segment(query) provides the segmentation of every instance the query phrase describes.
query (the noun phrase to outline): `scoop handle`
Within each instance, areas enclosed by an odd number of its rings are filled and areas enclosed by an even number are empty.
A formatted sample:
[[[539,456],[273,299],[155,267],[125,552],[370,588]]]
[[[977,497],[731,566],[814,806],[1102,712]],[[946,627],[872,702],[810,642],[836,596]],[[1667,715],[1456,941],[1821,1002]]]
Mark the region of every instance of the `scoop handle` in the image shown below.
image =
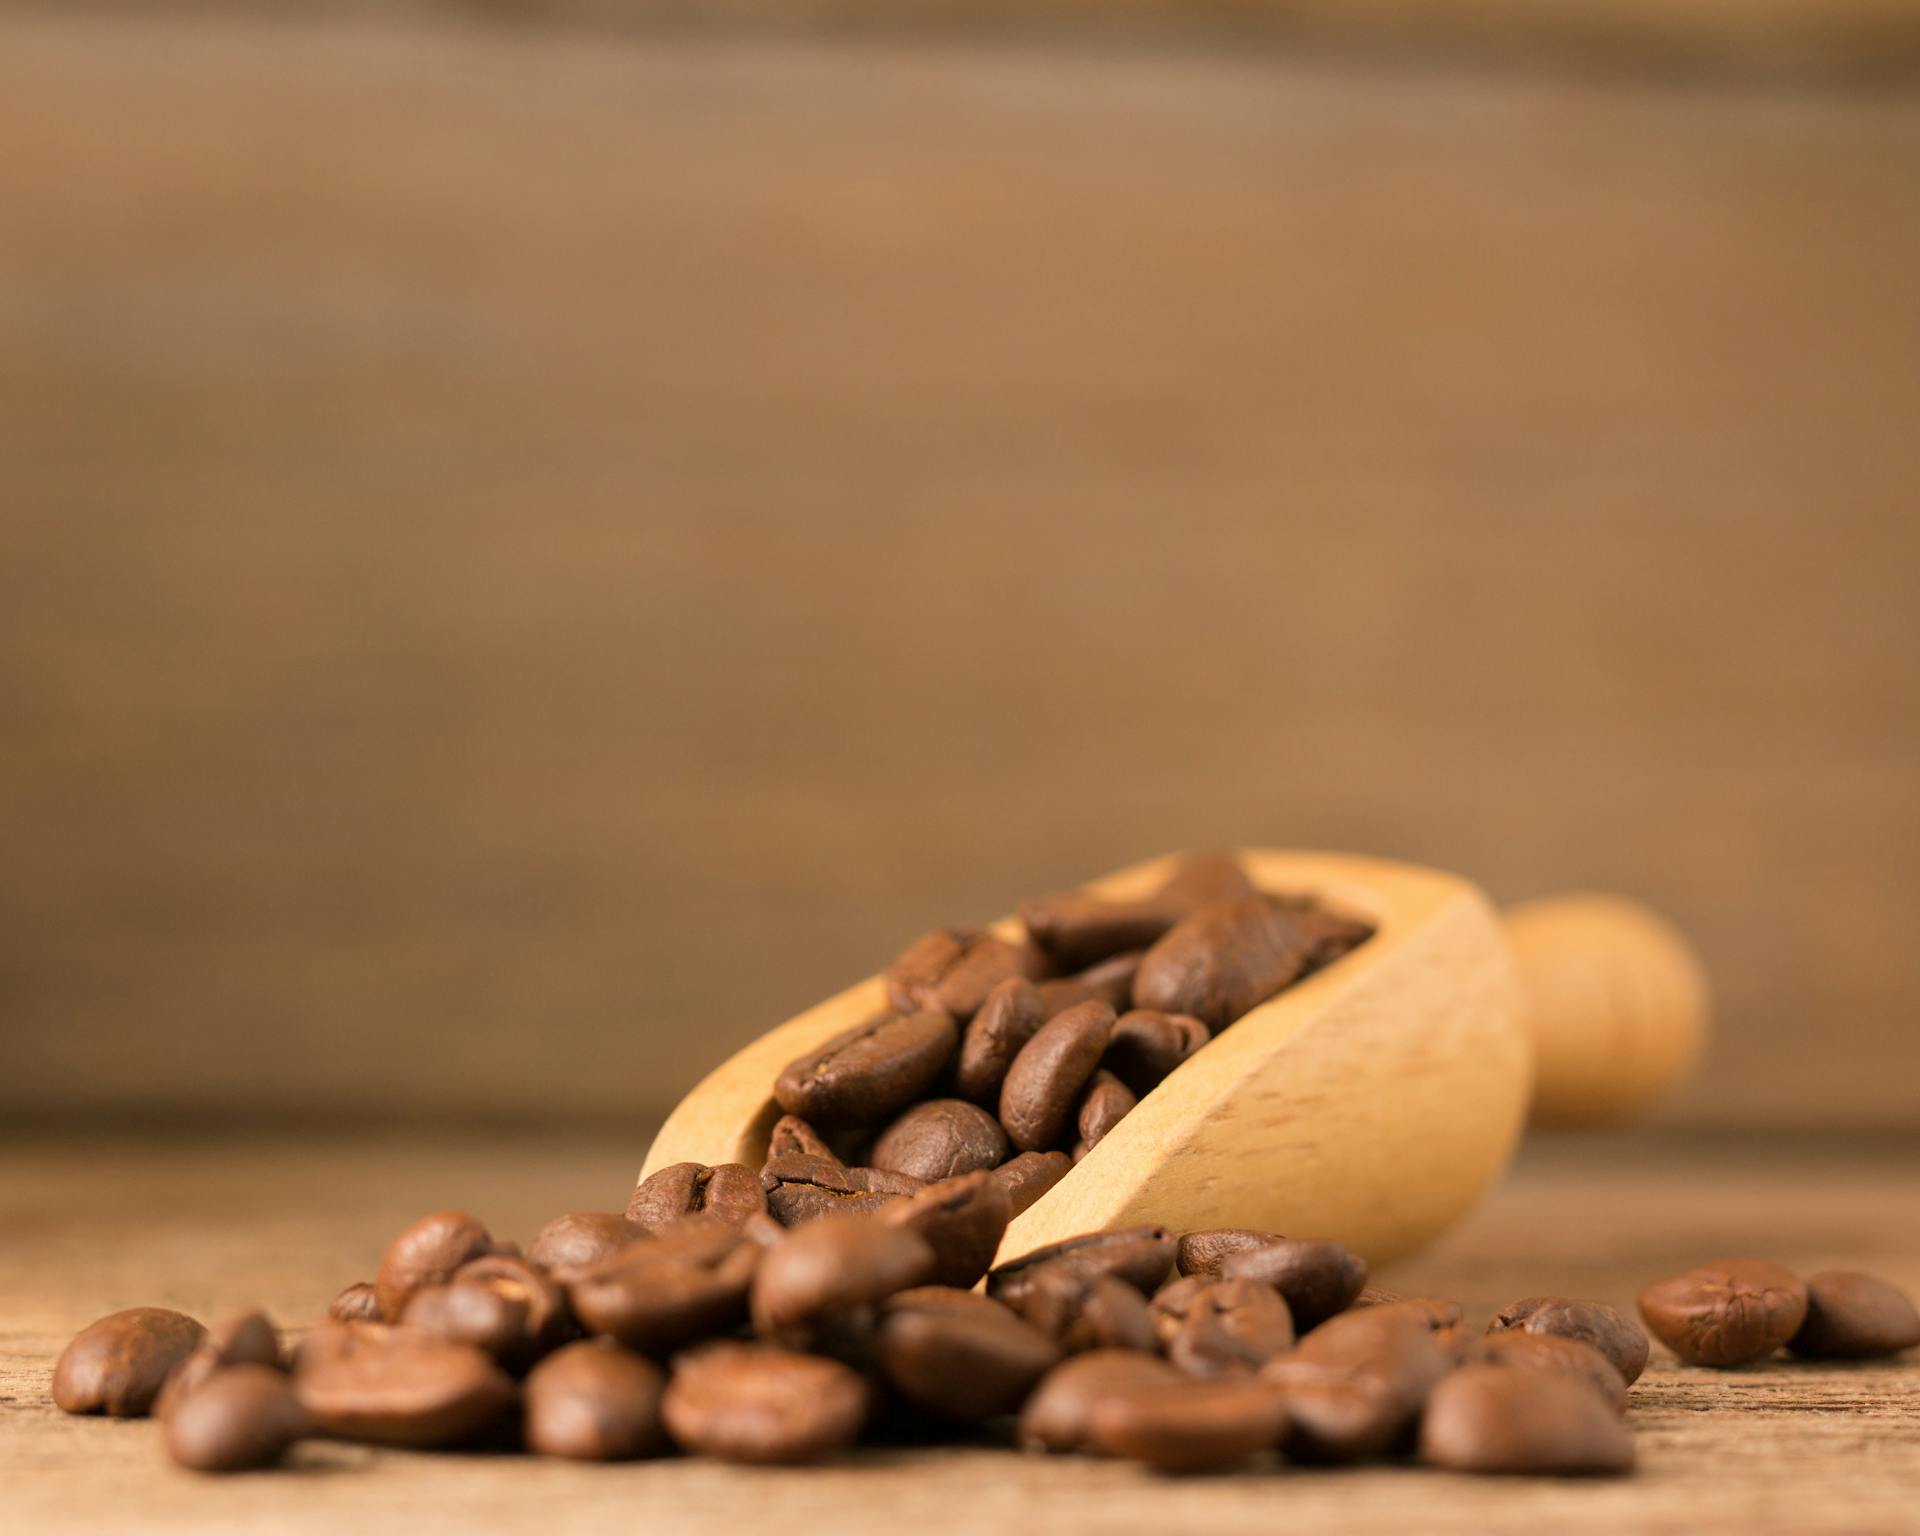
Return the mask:
[[[1616,1125],[1639,1116],[1685,1078],[1700,1056],[1709,1030],[1709,993],[1700,960],[1686,940],[1668,921],[1636,902],[1601,894],[1575,893],[1541,899],[1505,909],[1503,921],[1517,965],[1535,1053],[1535,1078],[1529,1119],[1536,1126],[1569,1127]]]

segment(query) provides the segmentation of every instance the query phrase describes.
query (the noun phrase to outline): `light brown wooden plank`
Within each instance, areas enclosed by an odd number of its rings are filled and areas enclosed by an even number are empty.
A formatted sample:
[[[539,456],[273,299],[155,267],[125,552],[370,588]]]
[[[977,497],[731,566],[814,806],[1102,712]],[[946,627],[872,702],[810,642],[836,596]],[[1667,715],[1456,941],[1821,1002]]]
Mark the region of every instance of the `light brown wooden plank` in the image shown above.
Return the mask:
[[[735,1044],[872,969],[913,933],[1163,849],[1235,842],[1374,850],[1476,875],[1505,899],[1583,883],[1641,894],[1698,936],[1725,1002],[1722,1040],[1684,1116],[1912,1124],[1920,840],[1919,485],[1920,108],[1910,102],[1058,50],[666,39],[5,15],[0,30],[0,1111],[653,1115]]]

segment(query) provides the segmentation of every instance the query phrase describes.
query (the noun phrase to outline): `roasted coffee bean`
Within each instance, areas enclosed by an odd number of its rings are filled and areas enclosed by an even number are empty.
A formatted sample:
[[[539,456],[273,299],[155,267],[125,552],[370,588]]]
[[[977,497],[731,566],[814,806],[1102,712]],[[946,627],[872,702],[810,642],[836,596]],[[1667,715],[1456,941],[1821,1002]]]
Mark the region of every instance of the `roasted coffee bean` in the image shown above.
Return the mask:
[[[991,1174],[975,1172],[938,1182],[887,1207],[878,1218],[884,1223],[910,1229],[927,1242],[935,1257],[929,1280],[942,1286],[971,1287],[987,1273],[1013,1213],[1004,1186]]]
[[[1030,943],[1007,940],[985,930],[941,929],[922,936],[901,953],[884,974],[890,1003],[902,1013],[934,1008],[960,1021],[971,1017],[995,986],[1010,977],[1037,978],[1045,974],[1045,960]]]
[[[1365,1284],[1367,1269],[1364,1261],[1336,1242],[1290,1239],[1233,1254],[1221,1262],[1218,1272],[1222,1278],[1256,1279],[1272,1286],[1286,1299],[1297,1328],[1305,1332],[1345,1309],[1356,1299]]]
[[[1618,1371],[1600,1351],[1584,1341],[1554,1334],[1509,1330],[1474,1339],[1464,1363],[1498,1365],[1518,1369],[1554,1371],[1585,1381],[1619,1413],[1627,1411],[1627,1388]]]
[[[766,1346],[722,1342],[708,1345],[678,1358],[662,1404],[664,1421],[673,1440],[690,1452],[733,1462],[787,1464],[816,1460],[852,1445],[869,1413],[869,1388],[859,1373],[836,1361]]]
[[[1053,1006],[1034,983],[1022,977],[1011,977],[995,986],[967,1025],[960,1045],[955,1074],[956,1091],[964,1097],[980,1104],[996,1104],[1005,1075],[1014,1058],[1049,1018],[1064,1008]]]
[[[1369,939],[1374,931],[1370,924],[1313,906],[1282,902],[1282,906],[1288,907],[1305,934],[1308,946],[1307,972],[1311,973],[1325,968]]]
[[[199,1321],[173,1310],[138,1306],[100,1318],[75,1336],[60,1355],[52,1375],[51,1392],[56,1406],[71,1414],[103,1413],[115,1417],[138,1417],[148,1414],[168,1375],[192,1353],[207,1333]]]
[[[1056,995],[1060,998],[1059,1004],[1049,1008],[1049,1015],[1082,1001],[1095,999],[1105,1002],[1118,1013],[1126,1011],[1130,1004],[1133,983],[1145,949],[1136,949],[1113,955],[1072,976],[1059,981],[1039,983],[1044,1001],[1051,1002]]]
[[[1126,1349],[1098,1349],[1069,1358],[1048,1372],[1029,1396],[1019,1416],[1018,1441],[1026,1449],[1072,1454],[1093,1449],[1089,1422],[1096,1405],[1116,1392],[1136,1388],[1165,1390],[1180,1383],[1180,1376],[1155,1354]]]
[[[1087,1423],[1092,1447],[1109,1455],[1140,1461],[1166,1472],[1196,1472],[1229,1467],[1275,1447],[1285,1430],[1287,1415],[1282,1392],[1256,1377],[1216,1380],[1137,1383],[1115,1387],[1094,1404]]]
[[[1787,1344],[1795,1355],[1817,1358],[1866,1358],[1890,1355],[1920,1345],[1920,1315],[1910,1297],[1889,1283],[1866,1274],[1844,1271],[1823,1271],[1807,1278],[1808,1306],[1804,1322]]]
[[[1225,856],[1209,855],[1184,858],[1155,893],[1135,900],[1109,900],[1083,892],[1062,893],[1028,901],[1019,908],[1021,920],[1038,945],[1066,967],[1087,966],[1123,951],[1137,950],[1153,944],[1186,914],[1209,903],[1251,897],[1255,890],[1235,861]]]
[[[1488,1334],[1517,1330],[1574,1339],[1594,1347],[1613,1365],[1625,1384],[1631,1385],[1643,1372],[1649,1353],[1649,1339],[1641,1328],[1604,1303],[1557,1296],[1537,1296],[1519,1300],[1502,1309],[1488,1326]]]
[[[1116,1015],[1105,1003],[1091,1002],[1075,1006],[1048,1020],[1020,1051],[1008,1069],[1000,1091],[999,1117],[1014,1145],[1024,1151],[1047,1150],[1060,1141],[1069,1124],[1083,1090],[1092,1077],[1105,1050]]]
[[[803,1155],[789,1155],[769,1160],[760,1174],[769,1213],[784,1227],[794,1227],[831,1214],[873,1214],[923,1187],[922,1182],[908,1175],[869,1168],[849,1167],[837,1161]]]
[[[331,1302],[327,1314],[328,1318],[337,1321],[381,1321],[382,1317],[378,1300],[373,1285],[369,1282],[356,1282],[342,1289]]]
[[[1151,1298],[1151,1308],[1157,1336],[1163,1348],[1178,1331],[1198,1297],[1218,1280],[1212,1275],[1183,1275],[1160,1287]]]
[[[1163,1226],[1150,1225],[1086,1234],[1045,1245],[994,1269],[988,1277],[988,1292],[1009,1302],[1041,1269],[1061,1260],[1086,1273],[1111,1275],[1126,1282],[1143,1295],[1151,1295],[1171,1271],[1178,1240]]]
[[[695,1221],[619,1250],[576,1276],[565,1288],[574,1315],[589,1332],[611,1335],[630,1347],[656,1355],[731,1328],[746,1318],[749,1286],[766,1249],[737,1231],[714,1222]]]
[[[1367,1283],[1351,1304],[1351,1308],[1357,1308],[1403,1302],[1408,1298],[1386,1288]]]
[[[304,1341],[293,1379],[298,1399],[318,1433],[345,1440],[406,1447],[448,1446],[465,1442],[500,1419],[517,1397],[514,1383],[483,1350],[410,1329],[374,1324],[329,1324]]]
[[[540,1362],[527,1377],[524,1387],[524,1430],[527,1447],[536,1453],[575,1460],[608,1461],[657,1456],[668,1448],[660,1410],[668,1378],[656,1364],[608,1337],[571,1342]]]
[[[399,1319],[412,1292],[424,1285],[445,1283],[461,1265],[494,1249],[493,1240],[485,1227],[475,1218],[461,1211],[442,1211],[425,1216],[402,1231],[387,1248],[373,1284],[382,1318]]]
[[[1303,973],[1309,956],[1309,940],[1296,915],[1255,897],[1202,907],[1180,921],[1145,954],[1135,980],[1133,1001],[1136,1007],[1194,1016],[1215,1033],[1285,988]]]
[[[1650,1331],[1683,1360],[1693,1364],[1727,1367],[1762,1358],[1786,1343],[1799,1330],[1807,1311],[1808,1297],[1805,1285],[1787,1269],[1764,1261],[1735,1259],[1710,1262],[1641,1290],[1638,1307]]]
[[[488,1288],[520,1311],[522,1319],[517,1335],[496,1352],[510,1370],[519,1371],[572,1336],[574,1330],[561,1283],[524,1258],[512,1254],[498,1253],[472,1260],[455,1273],[454,1286],[480,1285]]]
[[[906,1400],[940,1417],[966,1424],[1015,1411],[1040,1377],[1061,1359],[1061,1351],[1051,1339],[999,1302],[972,1292],[945,1288],[921,1288],[898,1293],[883,1304],[877,1339],[877,1360],[881,1375]]]
[[[975,1171],[990,1170],[1006,1159],[1010,1149],[1005,1131],[994,1118],[975,1105],[958,1099],[935,1099],[913,1106],[893,1121],[875,1140],[869,1159],[871,1166],[932,1182]]]
[[[644,1232],[656,1232],[690,1216],[700,1216],[736,1227],[743,1226],[751,1216],[768,1208],[759,1173],[742,1164],[732,1163],[711,1167],[690,1162],[667,1166],[641,1182],[632,1193],[625,1212],[627,1221]]]
[[[587,1268],[645,1235],[619,1212],[567,1213],[548,1222],[538,1232],[527,1250],[527,1261],[562,1279]]]
[[[772,1090],[781,1108],[818,1126],[835,1128],[879,1124],[929,1094],[957,1051],[959,1034],[952,1015],[932,1009],[910,1013],[888,1014],[841,1032],[816,1050],[795,1060],[781,1073]]]
[[[1494,1365],[1470,1365],[1442,1379],[1431,1392],[1420,1433],[1420,1455],[1430,1464],[1465,1472],[1532,1474],[1608,1474],[1629,1471],[1635,1458],[1631,1431],[1600,1394],[1578,1378],[1551,1372],[1513,1370]],[[1551,1335],[1509,1335],[1547,1340]]]
[[[1455,1365],[1418,1310],[1393,1303],[1337,1314],[1304,1336],[1293,1351],[1269,1361],[1260,1374],[1285,1392],[1291,1420],[1289,1449],[1299,1459],[1342,1462],[1381,1456],[1396,1447],[1419,1415],[1434,1385]]]
[[[823,1137],[806,1121],[797,1115],[785,1114],[776,1121],[769,1136],[767,1159],[797,1155],[815,1157],[835,1162],[842,1161]]]
[[[309,1422],[289,1376],[272,1366],[256,1363],[239,1363],[215,1369],[176,1402],[166,1417],[165,1445],[171,1460],[184,1467],[201,1472],[230,1472],[264,1467],[277,1462],[294,1442],[308,1432]]]
[[[1205,1024],[1190,1016],[1136,1009],[1121,1013],[1114,1026],[1102,1064],[1137,1094],[1145,1095],[1179,1065],[1205,1045],[1211,1036]]]
[[[443,1285],[422,1286],[411,1295],[400,1320],[405,1327],[482,1349],[498,1360],[525,1336],[526,1307],[486,1285],[452,1282]]]
[[[189,1355],[170,1373],[152,1406],[154,1417],[168,1418],[181,1399],[221,1368],[238,1365],[257,1365],[279,1370],[283,1364],[278,1336],[270,1320],[262,1311],[254,1310],[221,1320],[208,1329]]]
[[[1118,1077],[1105,1070],[1096,1070],[1080,1103],[1077,1118],[1079,1146],[1088,1150],[1097,1145],[1138,1103],[1136,1096]]]
[[[1271,1286],[1248,1280],[1220,1280],[1208,1284],[1184,1304],[1180,1321],[1167,1341],[1167,1358],[1186,1375],[1201,1377],[1249,1374],[1293,1346],[1295,1335],[1288,1305]]]
[[[928,1242],[911,1229],[849,1216],[834,1216],[806,1224],[766,1253],[752,1282],[749,1313],[757,1335],[792,1348],[812,1348],[850,1329],[863,1334],[872,1322],[875,1305],[893,1293],[926,1283],[933,1271],[936,1257]]]
[[[1057,1152],[1022,1152],[994,1170],[994,1176],[1008,1194],[1011,1216],[1019,1216],[1072,1170],[1072,1161],[1066,1154]]]
[[[1179,1239],[1176,1256],[1179,1273],[1184,1276],[1200,1275],[1217,1276],[1223,1263],[1235,1254],[1287,1241],[1281,1234],[1254,1229],[1232,1228],[1215,1228],[1191,1231]]]
[[[1070,1354],[1097,1349],[1156,1350],[1158,1339],[1152,1309],[1136,1288],[1122,1279],[1080,1267],[1067,1260],[1040,1266],[1004,1297],[1006,1303]]]

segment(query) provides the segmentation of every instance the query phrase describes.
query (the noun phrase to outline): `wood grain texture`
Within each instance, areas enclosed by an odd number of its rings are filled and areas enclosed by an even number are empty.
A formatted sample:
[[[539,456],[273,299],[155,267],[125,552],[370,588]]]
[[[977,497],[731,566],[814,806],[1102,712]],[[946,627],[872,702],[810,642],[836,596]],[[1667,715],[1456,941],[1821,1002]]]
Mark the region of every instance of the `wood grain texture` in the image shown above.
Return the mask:
[[[323,1445],[300,1450],[295,1473],[205,1481],[165,1466],[151,1425],[66,1418],[49,1406],[45,1382],[59,1344],[98,1313],[149,1301],[209,1314],[261,1301],[286,1325],[316,1317],[338,1285],[370,1273],[387,1234],[423,1209],[465,1204],[522,1241],[556,1209],[619,1207],[632,1150],[619,1140],[207,1143],[185,1146],[96,1139],[0,1142],[0,1475],[13,1525],[41,1536],[99,1532],[414,1532],[426,1528],[586,1533],[644,1520],[660,1532],[759,1533],[768,1529],[974,1531],[990,1526],[1163,1535],[1167,1530],[1407,1532],[1914,1532],[1920,1521],[1920,1361],[1843,1368],[1782,1362],[1727,1374],[1679,1367],[1661,1352],[1632,1395],[1641,1469],[1627,1481],[1477,1480],[1400,1468],[1159,1481],[1127,1467],[977,1449],[864,1452],[828,1469],[733,1471],[686,1461],[601,1469],[487,1456],[438,1457]],[[1797,1268],[1863,1267],[1920,1290],[1920,1247],[1909,1215],[1920,1200],[1920,1148],[1909,1142],[1870,1144],[1594,1138],[1535,1142],[1483,1211],[1439,1248],[1383,1277],[1398,1289],[1460,1298],[1477,1324],[1519,1295],[1558,1290],[1628,1305],[1641,1283],[1713,1254],[1759,1251]]]
[[[1423,1247],[1471,1208],[1503,1168],[1523,1126],[1532,1082],[1531,1043],[1503,930],[1478,889],[1445,873],[1346,856],[1245,849],[1236,854],[1257,888],[1307,898],[1372,923],[1376,932],[1358,951],[1242,1016],[1160,1084],[1007,1231],[1003,1261],[1080,1233],[1143,1224],[1309,1231],[1336,1238],[1376,1262]],[[771,1086],[788,1063],[887,1010],[885,979],[876,975],[778,1027],[715,1069],[672,1111],[647,1154],[641,1177],[680,1162],[761,1164],[778,1109]],[[1088,890],[1119,901],[1145,897],[1163,885],[1174,861],[1170,855],[1089,881]]]
[[[1713,1058],[1677,1114],[1708,1120],[1914,1123],[1920,783],[1920,433],[1920,103],[1853,97],[1033,47],[865,46],[63,15],[0,15],[0,1113],[659,1115],[726,1052],[883,962],[911,936],[1164,849],[1246,843],[1367,850],[1474,875],[1503,902],[1578,885],[1643,896],[1699,941],[1725,1009]]]

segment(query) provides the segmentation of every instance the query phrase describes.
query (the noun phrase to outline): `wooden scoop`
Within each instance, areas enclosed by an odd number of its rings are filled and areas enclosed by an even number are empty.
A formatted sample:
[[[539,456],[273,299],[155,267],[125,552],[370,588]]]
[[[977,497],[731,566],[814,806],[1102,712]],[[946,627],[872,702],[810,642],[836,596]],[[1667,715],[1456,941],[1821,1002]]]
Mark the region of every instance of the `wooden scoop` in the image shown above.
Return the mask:
[[[1181,1231],[1235,1225],[1340,1240],[1377,1264],[1425,1244],[1465,1214],[1506,1164],[1530,1106],[1554,1123],[1593,1123],[1633,1114],[1689,1068],[1705,1035],[1706,999],[1699,969],[1685,943],[1651,912],[1607,897],[1565,897],[1516,910],[1505,924],[1475,885],[1447,873],[1358,856],[1242,850],[1238,857],[1253,883],[1266,893],[1310,895],[1377,928],[1365,944],[1240,1018],[1160,1083],[1053,1188],[1011,1225],[1002,1259],[1081,1232],[1156,1221]],[[778,1110],[770,1089],[786,1064],[887,1007],[883,980],[874,976],[768,1032],[713,1071],[672,1112],[647,1155],[642,1177],[676,1162],[761,1164]],[[1143,896],[1160,886],[1175,860],[1171,855],[1120,871],[1085,887],[1110,899]],[[1016,920],[995,927],[1017,936]]]

